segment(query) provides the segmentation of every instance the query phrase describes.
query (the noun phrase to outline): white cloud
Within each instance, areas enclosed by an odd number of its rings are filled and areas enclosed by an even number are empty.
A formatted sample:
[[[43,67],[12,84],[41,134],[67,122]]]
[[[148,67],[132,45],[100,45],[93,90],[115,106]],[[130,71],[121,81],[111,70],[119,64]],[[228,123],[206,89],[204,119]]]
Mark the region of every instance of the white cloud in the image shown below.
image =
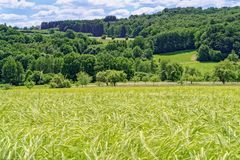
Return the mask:
[[[106,13],[105,12],[103,9],[88,9],[81,7],[71,7],[59,8],[57,7],[52,9],[46,10],[42,10],[31,16],[31,18],[44,21],[52,21],[52,19],[57,20],[75,19],[93,19],[100,18],[104,17]]]
[[[227,1],[223,0],[210,0],[212,1],[208,0],[181,0],[183,1],[179,1],[177,4],[177,7],[190,7],[192,6],[197,7],[201,7],[205,8],[210,6],[219,7],[227,6]]]
[[[114,8],[132,7],[136,8],[140,6],[140,2],[139,4],[138,0],[88,0],[88,3],[92,4],[90,5],[98,6],[102,6]]]
[[[114,10],[108,13],[108,15],[114,15],[118,17],[119,18],[121,18],[129,16],[130,12],[126,9],[117,9],[119,10]]]
[[[149,14],[155,13],[163,10],[165,8],[161,6],[158,6],[153,8],[151,7],[143,7],[136,10],[130,13],[133,15]]]
[[[56,3],[58,5],[70,5],[78,0],[57,0]]]
[[[5,8],[25,8],[32,7],[36,4],[34,2],[30,2],[26,0],[0,0],[0,8],[4,9]]]
[[[27,20],[27,16],[25,15],[10,14],[0,14],[1,19],[6,21],[10,21],[23,20]]]

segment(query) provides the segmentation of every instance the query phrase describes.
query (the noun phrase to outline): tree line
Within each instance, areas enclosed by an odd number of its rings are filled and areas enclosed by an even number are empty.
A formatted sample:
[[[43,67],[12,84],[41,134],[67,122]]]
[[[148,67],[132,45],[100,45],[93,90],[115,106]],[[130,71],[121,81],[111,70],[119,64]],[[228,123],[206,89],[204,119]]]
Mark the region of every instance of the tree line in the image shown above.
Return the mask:
[[[194,68],[186,68],[177,63],[162,60],[158,61],[153,60],[154,46],[154,41],[150,40],[146,41],[145,37],[139,36],[132,40],[125,39],[121,40],[114,40],[106,43],[90,38],[84,34],[75,32],[69,29],[65,32],[50,29],[48,34],[37,31],[30,33],[24,33],[17,29],[4,25],[0,25],[0,81],[5,84],[33,86],[31,85],[41,85],[48,84],[54,88],[64,87],[69,87],[73,83],[79,83],[83,85],[90,82],[99,82],[99,84],[114,85],[118,82],[131,81],[135,82],[140,81],[146,82],[150,81],[154,83],[160,81],[180,82],[183,81],[212,81],[214,77],[212,73],[208,75],[203,75]],[[233,51],[227,57],[228,61],[234,62],[234,77],[230,81],[237,81],[238,61],[239,57],[237,53]],[[211,51],[210,47],[201,45],[199,52]],[[192,34],[191,32],[185,31],[182,35]],[[216,80],[223,81],[218,75]],[[229,81],[225,80],[224,83]]]
[[[224,60],[233,51],[240,56],[240,43],[239,34],[240,26],[239,28],[240,20],[239,21],[240,13],[240,7],[207,8],[207,9],[187,7],[189,8],[178,8],[164,9],[163,11],[150,15],[135,15],[122,19],[118,19],[114,16],[107,16],[106,18],[92,21],[64,21],[44,23],[42,25],[42,29],[56,28],[57,26],[61,31],[65,31],[68,29],[73,29],[74,31],[91,33],[95,36],[99,36],[106,35],[110,37],[133,37],[142,36],[148,41],[153,41],[154,53],[158,54],[182,50],[199,49],[203,44],[210,48],[208,52],[199,52],[198,56],[198,60],[203,62],[210,61],[218,62]]]

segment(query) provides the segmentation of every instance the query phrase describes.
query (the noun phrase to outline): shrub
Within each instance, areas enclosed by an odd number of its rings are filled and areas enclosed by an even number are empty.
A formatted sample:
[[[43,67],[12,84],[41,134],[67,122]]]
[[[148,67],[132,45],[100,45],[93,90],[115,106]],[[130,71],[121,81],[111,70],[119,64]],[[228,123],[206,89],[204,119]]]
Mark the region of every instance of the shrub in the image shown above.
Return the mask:
[[[87,85],[92,81],[92,77],[90,77],[87,73],[83,72],[79,72],[77,75],[78,84],[83,85],[81,86]]]
[[[107,86],[110,83],[114,85],[115,87],[117,82],[122,82],[126,81],[127,76],[126,73],[125,73],[122,71],[111,70],[107,70],[107,71],[98,72],[97,74],[97,78],[96,76],[98,82],[106,83]]]
[[[105,40],[107,37],[106,35],[102,35],[101,39]]]
[[[8,90],[12,89],[12,85],[10,84],[1,84],[0,87],[0,89],[4,90]]]
[[[65,79],[63,75],[61,74],[56,74],[50,82],[50,88],[70,88],[71,86],[71,82],[69,80]]]
[[[28,89],[32,89],[34,87],[35,83],[36,82],[31,81],[27,81],[24,83],[24,87],[25,85]]]

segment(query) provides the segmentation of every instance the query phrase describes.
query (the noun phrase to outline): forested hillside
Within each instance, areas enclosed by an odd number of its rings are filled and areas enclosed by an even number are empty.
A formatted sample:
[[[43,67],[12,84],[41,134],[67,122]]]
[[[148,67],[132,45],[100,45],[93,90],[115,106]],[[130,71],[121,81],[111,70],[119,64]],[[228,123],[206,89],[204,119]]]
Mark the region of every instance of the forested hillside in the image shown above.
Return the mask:
[[[152,15],[132,16],[128,19],[122,19],[118,20],[113,16],[109,16],[102,20],[86,21],[67,21],[44,23],[41,25],[46,30],[35,30],[31,29],[25,30],[14,28],[4,25],[0,25],[0,82],[14,85],[33,84],[41,85],[51,83],[53,87],[65,87],[80,80],[84,84],[91,81],[104,83],[108,85],[110,83],[115,84],[120,81],[132,81],[136,82],[141,81],[148,82],[169,81],[173,82],[192,81],[221,81],[224,83],[228,81],[240,81],[239,63],[240,47],[240,29],[239,27],[240,7],[217,9],[211,8],[206,10],[190,8],[166,9],[163,12]],[[177,62],[170,59],[165,60],[160,58],[153,58],[159,54],[171,55],[173,51],[180,51],[182,50],[194,50],[187,62],[183,64],[180,56]],[[219,62],[227,58],[227,61],[218,64],[214,70],[206,68],[208,64],[203,65],[195,60],[202,62],[209,61]],[[79,32],[94,32],[96,36],[104,33],[112,36],[112,39],[106,39],[106,35],[99,38],[90,37],[86,34]],[[126,38],[113,38],[116,36]],[[200,69],[198,66],[205,67]],[[82,80],[83,76],[87,79]]]
[[[61,32],[53,30],[49,30],[49,33],[44,32],[44,35],[40,32],[28,31],[23,32],[1,24],[0,29],[0,72],[1,76],[0,78],[2,83],[9,83],[15,85],[21,85],[25,82],[31,81],[38,85],[47,84],[51,81],[53,77],[60,74],[64,77],[72,81],[77,81],[77,76],[80,71],[92,77],[92,81],[96,81],[97,73],[105,71],[113,71],[107,73],[115,74],[115,71],[123,72],[124,79],[130,80],[138,71],[144,76],[148,75],[149,76],[155,73],[156,66],[154,65],[152,60],[153,52],[149,43],[144,42],[144,39],[140,37],[132,41],[123,40],[117,41],[112,41],[106,44],[103,44],[95,39],[91,39],[81,33],[77,33],[71,30],[67,30],[66,32]]]
[[[112,16],[99,20],[90,21],[85,25],[86,21],[65,21],[48,23],[47,27],[45,22],[42,24],[42,28],[54,28],[58,26],[60,30],[64,31],[68,29],[72,29],[76,31],[91,33],[95,36],[100,36],[105,34],[111,37],[132,37],[141,36],[152,41],[154,48],[154,53],[156,54],[182,50],[197,49],[203,45],[204,51],[203,49],[199,52],[198,61],[220,61],[224,59],[233,51],[240,56],[240,41],[239,37],[240,31],[240,7],[228,8],[227,7],[218,9],[214,8],[205,9],[199,8],[183,8],[165,9],[161,12],[151,15],[130,16],[128,19],[120,19],[118,20]],[[97,24],[101,27],[96,27]]]

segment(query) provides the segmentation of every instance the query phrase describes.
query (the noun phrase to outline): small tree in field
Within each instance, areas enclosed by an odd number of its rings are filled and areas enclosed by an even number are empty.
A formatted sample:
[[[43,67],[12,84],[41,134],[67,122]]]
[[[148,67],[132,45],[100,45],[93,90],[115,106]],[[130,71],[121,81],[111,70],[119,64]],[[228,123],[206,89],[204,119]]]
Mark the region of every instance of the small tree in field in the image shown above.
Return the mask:
[[[35,86],[35,82],[34,82],[30,80],[26,81],[25,81],[24,85],[29,89],[31,89]]]
[[[78,84],[82,85],[82,86],[86,85],[85,86],[89,84],[92,80],[92,77],[87,74],[88,73],[83,72],[79,72],[77,75]]]
[[[145,75],[142,79],[142,81],[146,84],[149,80],[150,79],[148,75]]]
[[[107,71],[98,72],[96,76],[97,81],[100,82],[106,83],[107,86],[110,83],[114,85],[115,87],[117,82],[121,82],[125,81],[127,77],[126,73],[125,73],[122,71],[111,70],[107,70]]]
[[[153,87],[156,82],[160,82],[160,77],[157,75],[153,75],[150,79],[150,80],[153,84]]]
[[[230,60],[226,60],[224,61],[219,63],[216,67],[214,72],[216,77],[218,77],[220,81],[224,84],[227,82],[235,79],[235,74],[234,69],[235,71],[235,67],[233,63],[234,62],[228,61]]]
[[[135,83],[140,81],[140,77],[136,76],[135,76],[130,80],[134,82],[134,86],[135,84]]]
[[[98,72],[96,76],[96,78],[97,82],[104,83],[108,86],[109,84],[108,76],[107,71],[101,71],[103,72]]]
[[[186,67],[183,75],[181,80],[184,81],[190,81],[190,82],[192,85],[194,81],[195,82],[201,80],[201,74],[198,70],[194,68]]]
[[[106,71],[108,72],[107,76],[110,83],[114,85],[112,86],[116,86],[117,81],[118,82],[122,82],[125,81],[127,77],[126,73],[125,73],[122,71],[108,70],[110,71]]]
[[[63,75],[61,74],[56,74],[52,79],[49,84],[50,84],[50,88],[71,88],[71,82],[69,80],[65,79]]]

